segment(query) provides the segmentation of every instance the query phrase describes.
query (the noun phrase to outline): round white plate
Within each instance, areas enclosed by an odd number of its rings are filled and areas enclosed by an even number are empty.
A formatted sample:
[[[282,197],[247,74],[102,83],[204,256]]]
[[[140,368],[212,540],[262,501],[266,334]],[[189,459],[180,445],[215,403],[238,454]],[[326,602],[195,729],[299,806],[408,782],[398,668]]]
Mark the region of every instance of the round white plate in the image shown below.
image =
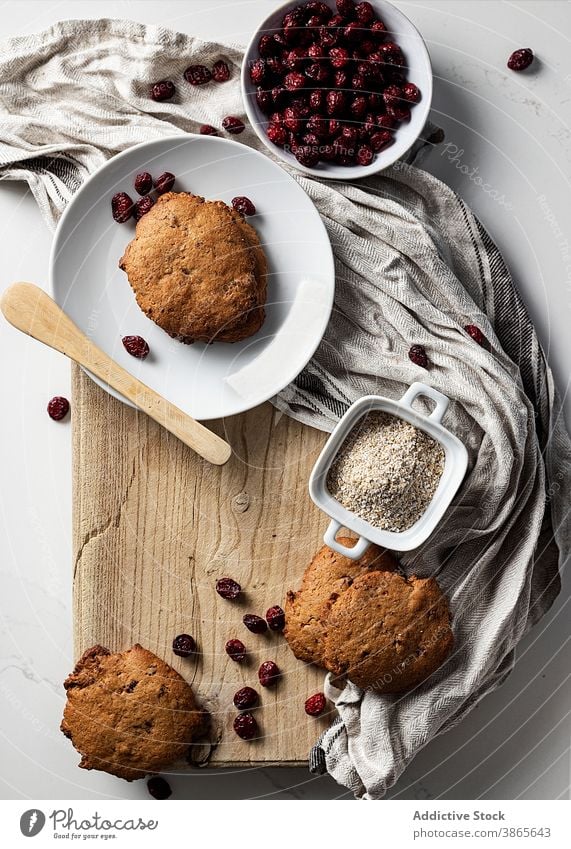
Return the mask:
[[[297,183],[279,166],[260,153],[238,142],[211,136],[179,135],[144,143],[115,156],[82,186],[58,223],[50,260],[50,281],[53,297],[75,323],[101,348],[134,375],[193,417],[205,420],[236,414],[266,401],[293,380],[311,358],[324,333],[332,309],[334,290],[333,256],[327,233],[314,205]],[[254,203],[258,213],[249,219],[261,238],[269,263],[268,292],[265,323],[257,334],[239,343],[224,343],[184,345],[172,339],[140,311],[125,273],[119,269],[118,262],[135,231],[134,221],[118,225],[111,216],[111,197],[118,191],[127,191],[134,199],[133,178],[144,169],[156,176],[168,170],[178,177],[174,188],[229,203],[237,195],[247,195]],[[124,335],[142,335],[152,351],[144,362],[131,357],[120,342]],[[125,399],[97,378],[93,379],[117,398]]]

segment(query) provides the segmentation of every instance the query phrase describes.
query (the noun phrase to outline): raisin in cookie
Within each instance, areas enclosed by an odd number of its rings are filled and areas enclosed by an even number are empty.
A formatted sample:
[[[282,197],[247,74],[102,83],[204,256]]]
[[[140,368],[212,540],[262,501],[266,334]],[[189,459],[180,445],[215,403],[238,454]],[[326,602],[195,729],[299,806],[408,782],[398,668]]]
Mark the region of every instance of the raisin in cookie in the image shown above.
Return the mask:
[[[265,256],[256,231],[222,201],[207,201],[201,197],[181,192],[169,192],[160,196],[155,204],[137,223],[135,238],[129,243],[118,265],[126,272],[139,305],[145,314],[173,337],[183,342],[204,341],[234,342],[249,337],[259,330],[265,318],[266,282],[267,269]]]
[[[193,740],[206,730],[206,714],[197,705],[191,688],[177,672],[151,652],[137,644],[127,651],[116,653],[97,645],[85,652],[64,683],[67,699],[61,729],[82,756],[79,766],[85,769],[98,769],[128,780],[142,778],[145,774],[159,771],[187,753]]]
[[[332,606],[337,600],[351,585],[356,578],[372,570],[393,570],[399,565],[390,553],[371,544],[363,557],[358,560],[353,560],[338,553],[325,545],[316,553],[304,574],[299,592],[288,591],[285,604],[286,624],[284,634],[290,647],[297,658],[306,662],[324,665],[324,644],[326,629],[326,622]],[[354,539],[344,538],[339,541],[350,548],[354,543]]]

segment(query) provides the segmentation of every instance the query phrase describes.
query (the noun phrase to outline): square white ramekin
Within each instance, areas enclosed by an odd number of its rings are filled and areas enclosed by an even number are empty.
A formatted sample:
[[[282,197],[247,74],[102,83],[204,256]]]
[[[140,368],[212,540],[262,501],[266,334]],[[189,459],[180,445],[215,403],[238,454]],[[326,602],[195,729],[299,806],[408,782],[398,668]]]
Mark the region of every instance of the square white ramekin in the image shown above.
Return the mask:
[[[333,431],[318,458],[310,476],[309,487],[310,496],[317,506],[332,519],[324,536],[324,541],[330,548],[352,559],[359,559],[371,544],[397,551],[408,551],[418,547],[430,536],[448,508],[464,477],[467,467],[468,455],[465,447],[459,439],[440,423],[449,404],[448,397],[429,386],[415,381],[398,401],[380,396],[366,396],[353,403]],[[422,517],[409,529],[398,533],[379,529],[345,508],[329,493],[326,483],[328,471],[346,438],[359,419],[368,413],[377,410],[383,411],[409,422],[432,437],[441,444],[445,454],[445,467],[434,495]],[[431,414],[427,416],[412,408],[412,404],[418,396],[424,396],[433,400],[436,406]],[[346,528],[360,535],[355,546],[350,549],[337,541],[336,536],[341,528]]]

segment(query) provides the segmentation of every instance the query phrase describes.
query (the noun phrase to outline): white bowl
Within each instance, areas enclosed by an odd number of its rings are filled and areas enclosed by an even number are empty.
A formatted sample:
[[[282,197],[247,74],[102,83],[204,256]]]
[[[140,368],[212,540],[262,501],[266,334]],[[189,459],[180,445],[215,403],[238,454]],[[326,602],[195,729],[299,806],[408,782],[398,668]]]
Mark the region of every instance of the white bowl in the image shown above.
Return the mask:
[[[304,368],[319,344],[329,320],[333,302],[335,282],[333,254],[326,229],[313,203],[294,178],[265,154],[230,139],[181,133],[134,146],[110,159],[84,183],[67,207],[56,230],[50,261],[51,289],[55,299],[89,338],[128,371],[191,416],[203,420],[222,418],[248,410],[278,393]],[[177,176],[175,189],[230,203],[234,196],[246,195],[256,204],[257,214],[250,219],[262,242],[269,264],[266,320],[258,333],[240,342],[185,345],[173,339],[141,311],[125,274],[117,263],[134,234],[134,223],[116,224],[111,217],[111,197],[121,189],[132,194],[133,177],[145,169],[156,175],[170,170]],[[150,344],[151,354],[144,362],[131,357],[121,345],[123,335],[141,335]],[[116,397],[126,400],[97,377],[96,382]]]
[[[288,2],[278,7],[264,19],[252,37],[246,49],[242,66],[241,81],[243,99],[248,118],[257,135],[272,153],[289,165],[305,173],[328,179],[347,180],[364,177],[378,172],[388,167],[404,155],[418,138],[427,120],[432,98],[432,70],[429,54],[424,40],[412,22],[397,8],[386,0],[370,0],[376,13],[386,25],[388,30],[402,49],[409,69],[408,79],[419,87],[421,94],[421,101],[412,107],[410,121],[399,124],[395,132],[395,140],[392,145],[376,154],[371,164],[367,166],[342,166],[327,162],[320,162],[315,168],[308,168],[300,164],[292,153],[276,146],[267,138],[265,130],[269,119],[259,108],[255,98],[256,87],[251,83],[249,76],[249,63],[259,57],[258,44],[261,35],[278,31],[284,14],[300,4],[296,2]],[[335,0],[325,0],[330,7],[335,9]]]
[[[463,480],[467,467],[468,457],[466,449],[460,440],[440,423],[449,403],[449,398],[424,383],[414,382],[399,401],[379,396],[366,396],[351,405],[332,433],[324,447],[311,473],[309,484],[310,496],[317,506],[330,517],[331,521],[324,536],[324,542],[335,551],[352,559],[360,559],[371,544],[398,551],[408,551],[416,548],[426,541],[441,520]],[[381,410],[409,422],[438,441],[444,450],[445,460],[444,470],[432,499],[423,515],[411,528],[398,533],[379,529],[370,524],[341,505],[329,492],[326,485],[328,471],[346,438],[358,420],[373,410]],[[412,408],[412,404],[418,396],[425,396],[433,400],[436,405],[432,413],[427,416]],[[355,532],[359,537],[354,547],[348,548],[335,538],[342,527]]]

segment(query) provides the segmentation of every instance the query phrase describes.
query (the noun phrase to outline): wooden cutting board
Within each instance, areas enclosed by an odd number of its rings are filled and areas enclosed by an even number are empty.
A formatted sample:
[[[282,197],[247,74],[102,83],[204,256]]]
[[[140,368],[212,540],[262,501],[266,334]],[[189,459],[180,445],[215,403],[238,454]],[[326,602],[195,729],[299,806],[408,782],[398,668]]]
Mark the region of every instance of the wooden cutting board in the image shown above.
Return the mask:
[[[189,681],[212,716],[212,742],[199,757],[215,766],[305,764],[310,748],[331,718],[312,719],[304,713],[304,699],[322,689],[323,672],[295,660],[280,634],[255,635],[246,630],[241,621],[245,612],[263,614],[270,605],[283,603],[287,588],[297,588],[301,573],[320,544],[327,520],[310,501],[306,487],[310,470],[326,438],[323,433],[304,426],[277,412],[269,403],[211,426],[233,445],[233,458],[222,468],[209,465],[148,418],[110,397],[73,365],[74,640],[76,657],[96,642],[117,651],[139,642],[171,664]],[[234,691],[247,684],[261,691],[262,706],[257,715],[263,735],[262,740],[245,744],[232,731]],[[195,636],[201,652],[197,660],[176,658],[171,649],[172,638],[183,631]],[[266,659],[274,659],[285,675],[274,690],[260,688],[256,677],[259,664]],[[227,602],[218,596],[214,588],[217,577],[233,576],[245,590],[244,602]],[[223,648],[230,637],[241,638],[251,654],[248,666],[230,661]]]

